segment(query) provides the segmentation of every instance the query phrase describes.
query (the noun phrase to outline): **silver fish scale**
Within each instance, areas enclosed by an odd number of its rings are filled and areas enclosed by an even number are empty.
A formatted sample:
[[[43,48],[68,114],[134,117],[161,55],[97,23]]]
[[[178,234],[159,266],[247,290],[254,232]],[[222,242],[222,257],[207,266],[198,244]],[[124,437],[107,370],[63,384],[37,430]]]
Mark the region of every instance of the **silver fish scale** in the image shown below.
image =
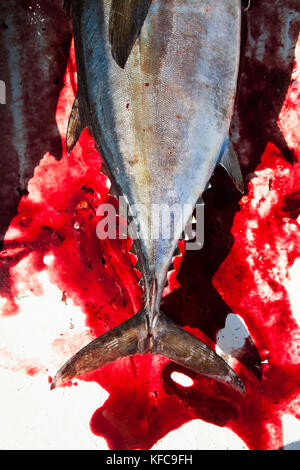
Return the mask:
[[[81,11],[75,15],[78,25],[88,33],[74,39],[78,56],[82,57],[78,65],[79,91],[91,113],[90,127],[121,193],[127,197],[129,205],[142,205],[146,210],[137,207],[136,219],[140,228],[140,242],[146,273],[149,278],[156,275],[158,283],[157,301],[158,305],[173,252],[189,216],[175,226],[171,239],[151,240],[151,211],[154,204],[166,204],[171,207],[175,204],[194,206],[197,200],[204,190],[216,164],[222,144],[227,135],[233,110],[239,64],[241,16],[240,0],[213,0],[208,1],[190,0],[157,0],[152,2],[140,35],[131,52],[124,70],[119,67],[112,57],[108,34],[108,25],[111,1],[87,0],[73,0],[73,8]]]

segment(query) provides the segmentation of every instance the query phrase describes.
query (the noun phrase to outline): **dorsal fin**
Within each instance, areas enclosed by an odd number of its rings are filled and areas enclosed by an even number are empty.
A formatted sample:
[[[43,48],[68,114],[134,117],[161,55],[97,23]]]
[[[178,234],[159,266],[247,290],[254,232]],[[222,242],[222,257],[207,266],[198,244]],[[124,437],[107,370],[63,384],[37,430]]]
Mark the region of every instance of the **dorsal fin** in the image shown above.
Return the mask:
[[[83,130],[86,126],[85,122],[80,111],[80,102],[78,93],[77,92],[73,105],[68,124],[66,141],[67,151],[68,155],[70,153],[76,144]]]
[[[132,48],[139,34],[144,22],[151,4],[151,0],[113,0],[110,13],[109,28],[109,38],[112,50],[112,56],[120,67],[124,68]]]
[[[231,142],[229,138],[227,138],[224,143],[222,149],[220,157],[219,163],[226,171],[231,178],[235,185],[238,190],[242,193],[244,192],[244,188],[243,179],[238,159],[235,151]]]

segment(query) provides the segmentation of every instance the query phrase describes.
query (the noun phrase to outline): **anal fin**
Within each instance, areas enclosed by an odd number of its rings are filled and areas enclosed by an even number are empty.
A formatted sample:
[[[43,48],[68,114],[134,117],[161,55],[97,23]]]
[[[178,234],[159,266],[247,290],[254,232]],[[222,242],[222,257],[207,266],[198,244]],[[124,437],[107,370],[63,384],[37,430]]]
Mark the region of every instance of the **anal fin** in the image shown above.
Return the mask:
[[[242,193],[244,192],[243,176],[242,175],[237,155],[231,142],[228,137],[224,142],[221,150],[220,157],[218,164],[222,166],[226,171],[232,180],[238,190]]]
[[[73,105],[68,124],[66,141],[67,151],[68,155],[70,153],[76,144],[83,130],[86,126],[85,122],[83,118],[81,109],[80,108],[80,100],[79,95],[77,92]]]

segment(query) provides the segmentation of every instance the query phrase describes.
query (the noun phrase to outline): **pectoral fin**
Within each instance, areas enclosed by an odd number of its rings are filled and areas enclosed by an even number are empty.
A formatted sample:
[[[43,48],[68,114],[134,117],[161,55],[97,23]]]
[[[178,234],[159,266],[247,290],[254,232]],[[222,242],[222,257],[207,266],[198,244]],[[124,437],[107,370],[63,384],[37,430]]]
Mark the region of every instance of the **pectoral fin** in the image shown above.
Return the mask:
[[[148,12],[148,10],[151,4],[151,0],[113,0],[111,8],[109,24],[109,38],[112,50],[112,56],[120,67],[124,68],[132,48],[139,34]]]
[[[228,137],[224,142],[221,152],[220,156],[219,163],[226,171],[234,183],[237,189],[242,193],[244,192],[244,188],[243,179],[238,159],[237,155],[231,142]]]
[[[69,154],[72,150],[76,144],[83,130],[86,126],[85,122],[82,115],[80,108],[80,101],[78,93],[75,99],[73,105],[71,113],[68,124],[67,133],[66,146],[67,144],[67,153]]]

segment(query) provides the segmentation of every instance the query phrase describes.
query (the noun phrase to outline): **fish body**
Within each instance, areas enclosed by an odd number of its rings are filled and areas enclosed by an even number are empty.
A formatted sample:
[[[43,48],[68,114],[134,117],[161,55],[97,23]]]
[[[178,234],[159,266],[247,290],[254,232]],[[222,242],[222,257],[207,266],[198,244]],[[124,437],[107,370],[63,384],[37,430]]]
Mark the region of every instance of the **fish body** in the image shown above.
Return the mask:
[[[227,364],[205,345],[176,325],[160,311],[160,304],[169,266],[178,241],[191,214],[184,210],[185,206],[193,208],[206,187],[217,163],[226,164],[237,181],[241,178],[232,149],[228,141],[228,133],[234,106],[240,61],[241,11],[240,0],[154,0],[129,0],[125,2],[118,0],[72,0],[72,12],[78,79],[78,91],[70,119],[67,140],[69,150],[74,146],[83,128],[88,127],[101,154],[108,174],[117,193],[125,196],[130,207],[134,207],[133,219],[139,236],[135,243],[145,287],[145,308],[125,323],[101,336],[81,350],[62,367],[55,378],[52,387],[71,377],[88,371],[125,355],[150,352],[166,356],[187,367],[243,390],[241,381]],[[153,207],[164,205],[169,208],[175,207],[181,211],[182,217],[175,218],[171,237],[164,237],[160,229],[158,237],[153,237]]]

